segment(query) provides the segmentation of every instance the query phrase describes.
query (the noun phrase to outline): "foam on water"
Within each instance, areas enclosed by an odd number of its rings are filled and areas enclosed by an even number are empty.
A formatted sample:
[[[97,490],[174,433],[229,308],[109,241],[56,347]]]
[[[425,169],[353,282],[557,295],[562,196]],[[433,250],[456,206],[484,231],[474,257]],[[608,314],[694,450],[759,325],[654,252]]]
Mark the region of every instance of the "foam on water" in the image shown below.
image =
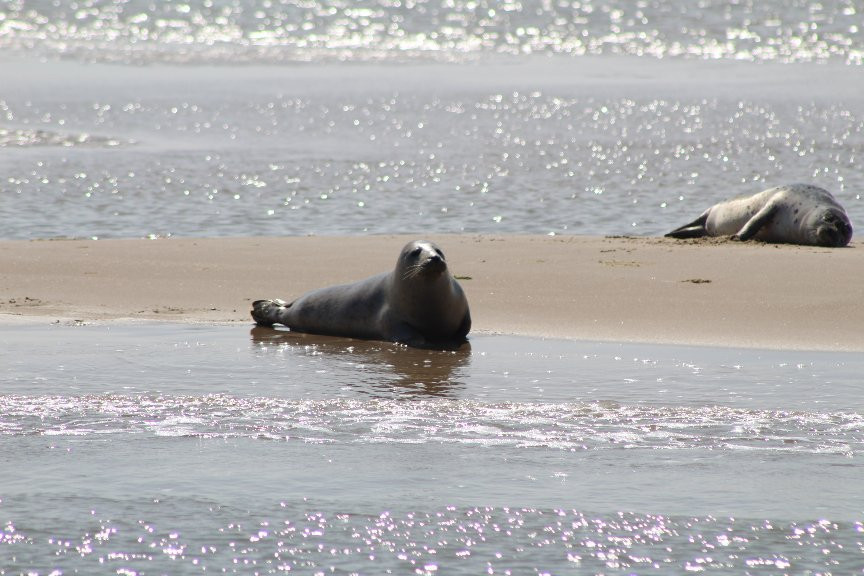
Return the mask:
[[[4,419],[0,424],[0,433],[15,436],[43,435],[54,436],[122,435],[126,434],[204,438],[239,438],[312,442],[381,443],[454,443],[484,447],[543,448],[558,450],[610,450],[640,448],[665,449],[752,450],[774,453],[792,452],[838,454],[854,457],[864,449],[864,415],[843,412],[821,413],[737,409],[721,406],[684,407],[620,405],[616,402],[534,403],[493,403],[464,400],[416,400],[406,405],[403,400],[367,399],[292,400],[265,398],[238,398],[226,395],[188,396],[135,396],[108,394],[75,396],[5,396],[0,399]]]

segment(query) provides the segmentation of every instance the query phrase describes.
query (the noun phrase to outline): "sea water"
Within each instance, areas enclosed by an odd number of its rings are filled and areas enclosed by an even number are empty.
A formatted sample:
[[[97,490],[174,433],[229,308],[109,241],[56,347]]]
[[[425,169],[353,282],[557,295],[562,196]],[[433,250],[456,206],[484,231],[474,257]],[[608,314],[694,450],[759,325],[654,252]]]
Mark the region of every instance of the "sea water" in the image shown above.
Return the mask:
[[[864,560],[863,491],[864,403],[856,382],[864,367],[861,354],[704,348],[541,340],[481,334],[456,351],[415,350],[392,344],[299,335],[262,328],[157,324],[48,325],[28,324],[0,327],[0,574],[196,574],[200,573],[407,574],[679,574],[685,571],[746,574],[860,573]]]
[[[85,0],[78,2],[4,2],[0,11],[0,238],[273,235],[398,233],[660,234],[685,223],[720,199],[797,181],[819,184],[835,194],[856,222],[864,219],[862,152],[864,148],[864,36],[861,5],[849,0],[813,2],[671,2],[374,0],[370,1],[194,0],[175,2]]]

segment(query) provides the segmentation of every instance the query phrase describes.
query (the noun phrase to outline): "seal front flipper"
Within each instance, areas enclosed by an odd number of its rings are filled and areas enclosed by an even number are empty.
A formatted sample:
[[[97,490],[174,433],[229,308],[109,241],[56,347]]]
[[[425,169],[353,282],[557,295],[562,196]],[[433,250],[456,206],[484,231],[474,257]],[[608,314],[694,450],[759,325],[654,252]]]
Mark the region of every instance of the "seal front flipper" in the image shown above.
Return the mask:
[[[403,322],[399,322],[391,327],[390,340],[397,343],[418,348],[426,348],[429,344],[425,336],[419,331],[409,324]]]
[[[706,224],[708,216],[708,211],[706,211],[698,218],[692,222],[676,229],[666,234],[665,237],[669,237],[681,239],[700,238],[707,235]]]
[[[284,323],[281,318],[283,313],[291,306],[291,304],[279,299],[258,300],[253,302],[251,314],[257,325],[262,326],[271,327],[275,324],[280,323]]]
[[[467,341],[466,337],[470,329],[471,324],[470,315],[467,312],[457,332],[450,336],[443,337],[439,336],[429,336],[408,323],[400,322],[391,327],[390,339],[394,342],[416,348],[439,350],[453,350],[457,349]]]
[[[455,340],[462,341],[466,340],[467,335],[470,331],[472,322],[471,321],[470,311],[466,311],[465,315],[455,336]]]
[[[764,226],[768,224],[774,216],[777,210],[777,206],[774,202],[769,202],[752,217],[733,237],[733,239],[744,241],[754,238]]]

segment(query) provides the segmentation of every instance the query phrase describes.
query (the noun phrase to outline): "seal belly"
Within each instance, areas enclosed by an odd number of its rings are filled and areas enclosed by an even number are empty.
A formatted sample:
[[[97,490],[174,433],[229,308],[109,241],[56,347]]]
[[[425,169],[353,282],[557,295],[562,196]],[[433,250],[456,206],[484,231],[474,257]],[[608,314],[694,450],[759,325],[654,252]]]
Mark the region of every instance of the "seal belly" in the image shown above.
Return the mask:
[[[707,219],[705,227],[708,236],[730,236],[738,234],[741,229],[751,218],[753,214],[747,213],[737,213],[721,208],[712,210]]]

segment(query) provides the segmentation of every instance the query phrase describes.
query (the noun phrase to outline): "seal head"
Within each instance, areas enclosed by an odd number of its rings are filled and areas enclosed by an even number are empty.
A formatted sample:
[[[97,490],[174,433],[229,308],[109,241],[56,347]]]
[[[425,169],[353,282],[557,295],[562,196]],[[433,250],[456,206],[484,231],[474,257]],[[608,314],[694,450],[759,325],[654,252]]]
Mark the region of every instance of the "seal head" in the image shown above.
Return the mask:
[[[832,208],[826,210],[821,214],[814,215],[815,222],[809,226],[814,232],[814,239],[813,244],[821,246],[832,247],[842,247],[847,245],[851,240],[853,233],[852,227],[845,212]]]

